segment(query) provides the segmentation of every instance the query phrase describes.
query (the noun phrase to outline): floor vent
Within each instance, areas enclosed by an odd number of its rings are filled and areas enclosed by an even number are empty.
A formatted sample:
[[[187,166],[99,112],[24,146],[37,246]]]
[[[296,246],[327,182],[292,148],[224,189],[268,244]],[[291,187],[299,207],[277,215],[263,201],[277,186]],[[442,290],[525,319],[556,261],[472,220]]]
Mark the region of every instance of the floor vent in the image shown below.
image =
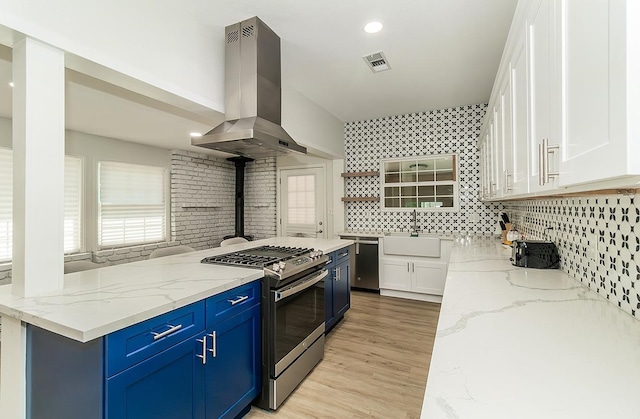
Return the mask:
[[[376,73],[387,70],[391,69],[391,67],[383,52],[382,51],[368,55],[362,57],[365,61],[372,72]]]

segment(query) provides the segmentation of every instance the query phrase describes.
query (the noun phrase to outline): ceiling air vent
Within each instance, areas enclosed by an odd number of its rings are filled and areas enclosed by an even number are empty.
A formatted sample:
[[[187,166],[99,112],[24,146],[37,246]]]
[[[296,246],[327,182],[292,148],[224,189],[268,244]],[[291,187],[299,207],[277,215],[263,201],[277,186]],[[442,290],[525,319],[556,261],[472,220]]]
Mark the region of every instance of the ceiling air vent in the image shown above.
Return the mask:
[[[363,58],[371,70],[371,71],[375,73],[391,69],[387,59],[382,51],[375,53],[369,55],[363,56]]]

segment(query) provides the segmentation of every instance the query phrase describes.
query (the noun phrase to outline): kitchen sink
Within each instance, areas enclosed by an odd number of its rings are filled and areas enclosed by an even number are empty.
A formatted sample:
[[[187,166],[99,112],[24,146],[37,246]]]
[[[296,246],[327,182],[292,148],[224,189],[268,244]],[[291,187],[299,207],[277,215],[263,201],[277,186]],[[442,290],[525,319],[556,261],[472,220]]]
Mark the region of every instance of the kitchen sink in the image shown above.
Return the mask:
[[[432,234],[424,233],[419,233],[417,237],[408,232],[391,232],[384,235],[383,242],[384,254],[411,256],[430,257],[439,258],[441,254],[440,238]]]

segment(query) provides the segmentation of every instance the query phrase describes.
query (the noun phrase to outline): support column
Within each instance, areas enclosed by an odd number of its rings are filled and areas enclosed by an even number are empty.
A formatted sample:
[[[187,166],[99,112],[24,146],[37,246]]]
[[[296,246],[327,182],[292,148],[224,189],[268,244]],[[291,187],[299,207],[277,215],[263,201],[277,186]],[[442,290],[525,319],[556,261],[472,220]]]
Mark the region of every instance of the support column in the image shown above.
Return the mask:
[[[33,297],[63,288],[64,238],[63,234],[64,212],[65,81],[64,52],[30,38],[23,38],[13,45],[13,168],[13,225],[12,294],[23,297]],[[0,418],[26,418],[26,328],[24,323],[8,316],[3,316],[1,363],[0,374]]]
[[[13,45],[13,152],[14,166],[12,287],[14,295],[31,297],[62,289],[63,283],[64,244],[63,240],[64,206],[65,89],[64,52],[35,40],[26,37]]]

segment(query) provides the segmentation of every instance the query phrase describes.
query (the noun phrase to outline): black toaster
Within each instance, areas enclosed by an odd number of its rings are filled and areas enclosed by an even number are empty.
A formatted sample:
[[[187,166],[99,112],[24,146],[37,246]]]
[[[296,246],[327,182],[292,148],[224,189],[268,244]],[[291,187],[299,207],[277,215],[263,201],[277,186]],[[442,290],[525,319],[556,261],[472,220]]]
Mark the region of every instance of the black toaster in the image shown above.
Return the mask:
[[[512,242],[512,254],[511,261],[513,265],[526,268],[549,269],[558,269],[560,266],[560,257],[556,245],[552,242],[546,241],[523,240]]]

